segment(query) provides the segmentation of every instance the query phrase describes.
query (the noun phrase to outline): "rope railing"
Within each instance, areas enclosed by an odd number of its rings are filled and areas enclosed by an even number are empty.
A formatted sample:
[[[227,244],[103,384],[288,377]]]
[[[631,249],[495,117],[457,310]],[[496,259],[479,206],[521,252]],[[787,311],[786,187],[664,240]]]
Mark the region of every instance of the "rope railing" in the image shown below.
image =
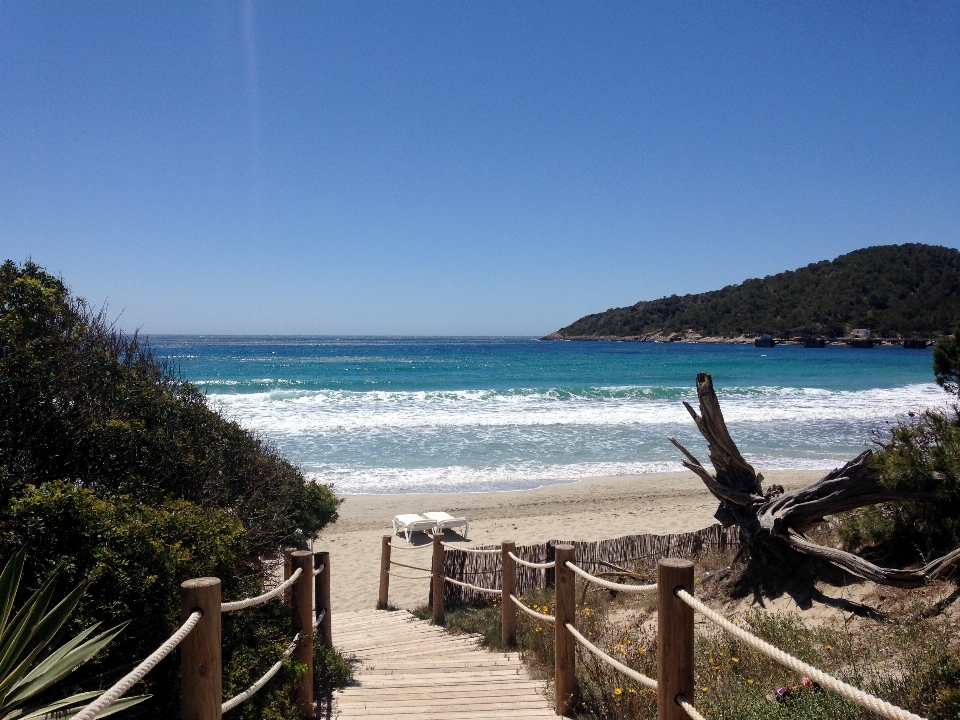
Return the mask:
[[[294,651],[301,637],[301,633],[297,633],[293,640],[282,654],[280,659],[259,679],[248,688],[234,697],[227,701],[222,703],[221,709],[221,713],[225,713],[235,708],[253,696],[267,684],[281,668],[284,660],[288,658]]]
[[[394,577],[411,580],[415,580],[432,579],[432,575],[416,576],[409,576],[398,573],[395,573],[391,571],[388,571],[387,574],[392,577]]]
[[[565,627],[572,634],[576,640],[598,658],[615,669],[622,674],[626,676],[650,689],[656,690],[658,686],[657,681],[641,673],[618,661],[600,649],[588,640],[570,623],[566,623]]]
[[[391,565],[395,565],[406,568],[431,573],[432,569],[423,567],[410,565],[402,563],[397,561],[391,560]]]
[[[553,561],[544,563],[537,563],[524,560],[518,557],[512,552],[508,552],[509,557],[515,561],[519,565],[535,569],[544,569],[555,568],[557,564]]]
[[[298,568],[288,579],[273,589],[260,595],[242,600],[230,602],[221,603],[221,612],[230,612],[260,605],[280,595],[298,579],[302,573],[302,569]]]
[[[675,699],[676,703],[682,707],[689,717],[693,720],[707,720],[707,718],[700,713],[687,699],[684,695],[680,694]]]
[[[391,542],[387,544],[391,549],[400,550],[416,550],[427,549],[431,548],[431,545],[427,544],[415,546],[411,545],[396,545]]]
[[[71,720],[91,720],[105,710],[145,676],[164,658],[191,632],[203,615],[201,611],[197,610],[190,614],[188,618],[172,636],[134,669],[82,710],[71,718]]]
[[[528,615],[544,622],[553,624],[556,620],[555,616],[543,614],[535,611],[527,606],[515,596],[511,594],[509,597],[514,604]]]
[[[207,577],[188,580],[181,584],[181,607],[186,619],[176,632],[128,674],[73,716],[69,720],[94,720],[147,675],[150,671],[179,645],[183,644],[181,658],[181,700],[190,715],[198,720],[213,720],[244,702],[265,686],[278,672],[284,660],[296,652],[300,662],[306,662],[313,652],[313,633],[307,631],[318,628],[323,644],[332,647],[330,622],[324,623],[330,598],[328,552],[318,553],[322,563],[314,567],[317,556],[311,550],[290,552],[289,558],[295,569],[288,579],[275,588],[258,596],[239,601],[226,603],[221,602],[221,582],[219,578]],[[222,644],[220,613],[260,605],[291,588],[290,602],[294,629],[301,629],[279,659],[255,684],[223,703],[221,691],[222,675],[220,671],[211,674],[210,667],[221,668]],[[292,698],[300,709],[312,707],[313,680],[308,669],[307,677],[294,688]],[[318,609],[315,620],[311,620],[315,596]]]
[[[889,720],[927,720],[920,716],[892,704],[838,679],[764,641],[731,622],[681,588],[677,588],[674,593],[681,600],[715,624],[750,647],[764,654],[795,672],[806,674],[813,681],[864,708]]]
[[[631,585],[611,582],[595,576],[585,571],[573,563],[567,562],[566,566],[583,579],[589,582],[608,589],[622,592],[635,593],[649,592],[657,590],[657,584],[635,585]]]
[[[498,595],[502,593],[502,589],[495,589],[485,588],[463,582],[444,576],[442,580],[474,591],[483,593],[496,594]]]
[[[469,553],[478,554],[497,554],[501,553],[500,548],[488,549],[484,549],[464,547],[454,544],[444,542],[440,543],[446,548],[453,549]]]
[[[575,648],[578,644],[603,663],[630,679],[675,700],[675,704],[660,698],[661,717],[676,718],[680,709],[692,720],[707,720],[686,697],[693,692],[693,657],[694,637],[693,616],[682,605],[687,605],[744,643],[792,670],[803,673],[823,687],[888,720],[927,720],[922,717],[874,696],[806,663],[737,626],[691,595],[694,583],[693,563],[687,560],[661,559],[658,566],[659,582],[640,585],[613,582],[593,575],[576,564],[575,549],[572,545],[555,545],[556,561],[540,563],[523,560],[516,555],[514,542],[506,542],[497,550],[482,550],[452,546],[434,536],[432,569],[398,563],[389,558],[390,538],[385,535],[381,572],[381,605],[385,605],[385,575],[414,580],[430,578],[434,623],[443,624],[445,583],[476,592],[502,595],[502,628],[504,645],[509,646],[516,642],[516,608],[539,622],[552,624],[556,627],[554,680],[556,685],[557,715],[563,715],[570,711],[574,689]],[[575,577],[610,590],[628,593],[659,592],[658,603],[661,627],[658,657],[660,681],[649,677],[617,660],[588,640],[575,626]],[[485,554],[503,554],[502,588],[485,588],[444,575],[444,552],[446,548]],[[540,570],[556,568],[556,615],[543,614],[527,606],[516,595],[516,566]],[[405,576],[388,570],[391,564],[431,573],[417,577]]]

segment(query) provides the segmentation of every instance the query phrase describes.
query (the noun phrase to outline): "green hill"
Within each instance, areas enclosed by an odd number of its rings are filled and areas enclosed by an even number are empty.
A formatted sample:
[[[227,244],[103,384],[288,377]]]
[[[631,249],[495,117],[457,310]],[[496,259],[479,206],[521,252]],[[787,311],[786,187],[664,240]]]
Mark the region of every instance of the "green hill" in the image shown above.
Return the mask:
[[[885,337],[930,337],[951,332],[960,320],[960,251],[952,248],[919,244],[873,246],[794,270],[695,295],[672,296],[588,315],[546,337],[553,339],[666,335],[691,329],[704,336],[736,337],[764,332],[842,336],[854,328],[868,328]]]

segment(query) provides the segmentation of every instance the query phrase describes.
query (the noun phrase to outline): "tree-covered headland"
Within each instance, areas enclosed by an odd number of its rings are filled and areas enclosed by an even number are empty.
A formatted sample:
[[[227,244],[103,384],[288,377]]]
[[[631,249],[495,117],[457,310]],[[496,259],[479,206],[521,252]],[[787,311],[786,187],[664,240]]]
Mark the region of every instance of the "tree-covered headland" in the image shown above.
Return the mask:
[[[262,559],[288,547],[305,547],[305,539],[336,519],[338,500],[328,487],[311,482],[268,444],[209,407],[203,394],[181,378],[177,370],[154,356],[147,344],[112,327],[105,314],[72,295],[63,282],[29,261],[21,266],[9,261],[0,266],[0,558],[12,556],[22,545],[28,548],[22,591],[34,591],[53,568],[63,563],[64,586],[72,587],[90,577],[94,581],[71,619],[75,630],[99,621],[106,627],[131,620],[122,635],[79,674],[78,685],[103,688],[151,652],[179,625],[179,584],[186,579],[203,576],[221,577],[226,600],[261,592],[266,572]],[[264,673],[286,645],[290,621],[285,611],[268,606],[224,616],[224,691],[229,697]],[[179,716],[179,666],[169,659],[150,673],[140,690],[154,697],[133,711],[147,717],[174,718]],[[233,712],[237,718],[296,718],[283,685],[290,682],[297,669],[291,665],[275,685]]]
[[[700,294],[676,295],[586,316],[547,337],[552,339],[577,338],[667,336],[692,330],[703,336],[735,337],[765,333],[842,337],[855,328],[866,328],[883,337],[933,337],[951,332],[960,314],[960,250],[920,243],[869,247],[793,270]]]

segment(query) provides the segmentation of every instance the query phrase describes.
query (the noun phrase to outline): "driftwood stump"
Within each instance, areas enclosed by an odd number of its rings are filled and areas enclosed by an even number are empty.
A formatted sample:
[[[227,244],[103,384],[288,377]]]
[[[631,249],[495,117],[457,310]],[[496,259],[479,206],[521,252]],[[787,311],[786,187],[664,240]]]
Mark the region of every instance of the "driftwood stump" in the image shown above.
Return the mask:
[[[960,547],[918,569],[908,570],[879,567],[854,554],[817,544],[804,534],[828,515],[888,501],[934,501],[933,493],[890,489],[883,486],[871,462],[872,450],[867,450],[814,484],[786,493],[776,484],[764,493],[761,475],[743,458],[729,433],[709,373],[697,374],[697,387],[700,409],[699,415],[687,402],[683,402],[709,446],[710,459],[716,474],[711,474],[693,455],[674,438],[669,439],[685,455],[684,466],[697,474],[720,503],[715,516],[724,527],[739,525],[742,540],[751,556],[765,556],[788,562],[798,554],[821,559],[856,576],[882,584],[903,587],[916,587],[946,574],[960,559]]]

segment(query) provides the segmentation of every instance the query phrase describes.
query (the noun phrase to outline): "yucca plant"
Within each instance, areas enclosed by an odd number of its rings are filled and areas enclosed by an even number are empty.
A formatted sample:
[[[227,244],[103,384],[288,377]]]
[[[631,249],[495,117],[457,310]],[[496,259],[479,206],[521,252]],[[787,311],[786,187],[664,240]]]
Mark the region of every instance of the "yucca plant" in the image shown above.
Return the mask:
[[[95,635],[97,625],[91,626],[58,647],[53,647],[54,641],[87,589],[90,582],[82,583],[48,611],[61,570],[57,568],[11,618],[26,556],[26,548],[21,548],[7,563],[0,577],[0,720],[35,720],[67,717],[99,695],[101,691],[80,692],[63,699],[51,700],[49,692],[53,686],[95,655],[118,635],[125,623]],[[147,698],[141,696],[119,700],[97,717],[101,717],[118,712]]]

